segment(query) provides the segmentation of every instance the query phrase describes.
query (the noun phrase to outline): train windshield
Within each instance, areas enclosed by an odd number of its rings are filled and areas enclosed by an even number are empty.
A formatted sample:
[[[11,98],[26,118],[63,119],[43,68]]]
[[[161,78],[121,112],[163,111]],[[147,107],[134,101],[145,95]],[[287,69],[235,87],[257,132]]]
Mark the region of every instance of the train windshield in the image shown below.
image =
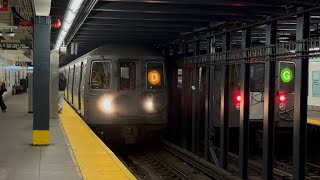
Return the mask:
[[[111,63],[108,61],[94,61],[92,64],[91,71],[91,75],[90,88],[93,89],[108,89],[110,88],[111,74]]]
[[[295,77],[294,79],[295,73],[295,63],[291,62],[280,62],[279,87],[279,91],[282,91],[288,93],[293,93],[294,91],[294,87]]]
[[[164,87],[164,75],[163,77],[164,70],[163,63],[157,62],[147,62],[147,89],[150,90],[162,90]]]
[[[120,90],[132,90],[136,88],[136,66],[135,62],[122,62],[124,61],[120,62]]]

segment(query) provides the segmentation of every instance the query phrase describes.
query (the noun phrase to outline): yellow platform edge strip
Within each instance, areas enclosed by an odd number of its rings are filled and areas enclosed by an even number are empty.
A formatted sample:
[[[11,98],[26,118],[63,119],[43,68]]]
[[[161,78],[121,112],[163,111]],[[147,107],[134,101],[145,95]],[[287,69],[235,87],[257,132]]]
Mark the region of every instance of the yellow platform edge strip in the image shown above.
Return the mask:
[[[68,103],[64,102],[64,110],[60,116],[60,120],[66,135],[69,141],[82,175],[85,180],[91,180],[126,179],[134,180],[136,179],[133,175],[123,164],[117,157],[96,135],[81,118],[78,114],[77,115]]]
[[[320,126],[320,120],[310,119],[308,119],[307,122],[309,124],[317,126]]]
[[[32,144],[37,146],[44,145],[49,145],[50,143],[50,134],[49,130],[33,130],[32,133]]]

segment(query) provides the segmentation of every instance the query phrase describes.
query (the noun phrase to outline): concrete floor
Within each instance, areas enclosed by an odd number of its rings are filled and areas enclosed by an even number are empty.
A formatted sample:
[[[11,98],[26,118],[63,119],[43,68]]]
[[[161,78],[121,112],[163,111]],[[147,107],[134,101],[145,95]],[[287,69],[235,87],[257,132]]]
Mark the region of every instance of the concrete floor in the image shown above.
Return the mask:
[[[83,179],[73,158],[68,144],[63,131],[62,130],[59,120],[50,120],[50,136],[51,142],[50,146],[32,146],[32,114],[27,113],[28,109],[27,104],[28,103],[27,94],[23,94],[21,95],[17,95],[11,96],[5,100],[8,107],[8,112],[4,113],[0,112],[0,180],[76,180]]]
[[[310,111],[309,109],[308,114],[308,118],[316,120],[320,120],[320,111]]]

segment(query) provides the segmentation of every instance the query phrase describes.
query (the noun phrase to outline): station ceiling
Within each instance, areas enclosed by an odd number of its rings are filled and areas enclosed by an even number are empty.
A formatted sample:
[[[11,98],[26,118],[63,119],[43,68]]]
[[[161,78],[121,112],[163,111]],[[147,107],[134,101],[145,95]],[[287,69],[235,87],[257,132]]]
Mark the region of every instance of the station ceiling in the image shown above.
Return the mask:
[[[9,0],[7,8],[5,9],[1,6],[0,15],[0,64],[6,61],[10,61],[31,62],[31,56],[32,34],[32,27],[25,27],[17,25],[14,21],[15,21],[16,14],[13,14],[11,7],[14,7],[22,17],[27,20],[30,20],[33,15],[32,3],[31,0]],[[19,44],[19,48],[13,48],[18,46]],[[1,3],[5,3],[2,0]]]
[[[298,6],[315,7],[320,5],[317,1],[309,0],[263,0],[178,0],[86,0],[84,3],[67,37],[67,42],[77,42],[79,47],[77,56],[81,55],[97,47],[106,43],[123,41],[138,42],[157,44],[171,42],[181,37],[191,37],[196,32],[206,32],[205,29],[211,29],[220,30],[234,26],[238,26],[244,23],[253,23],[265,20],[269,16],[277,17],[283,15],[296,11]],[[292,19],[278,20],[278,31],[279,41],[287,41],[295,39],[295,31],[296,21],[293,17]],[[52,0],[52,4],[51,15],[63,17],[68,1],[61,0]],[[261,43],[265,43],[265,26],[260,26],[253,29],[253,41]],[[318,31],[320,20],[320,9],[318,14],[316,11],[312,12],[311,28],[314,35],[319,35]],[[236,45],[241,43],[241,32],[234,32],[232,35],[232,44]],[[63,55],[61,58],[63,64],[72,60],[77,57],[74,55]],[[59,30],[52,30],[52,43],[54,43]]]

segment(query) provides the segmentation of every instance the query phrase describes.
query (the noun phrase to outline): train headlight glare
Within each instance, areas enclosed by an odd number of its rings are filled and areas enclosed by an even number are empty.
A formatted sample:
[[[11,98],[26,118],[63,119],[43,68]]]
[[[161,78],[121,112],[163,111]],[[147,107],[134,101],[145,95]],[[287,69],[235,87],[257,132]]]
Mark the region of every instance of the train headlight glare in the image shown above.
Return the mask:
[[[104,111],[109,112],[113,111],[112,110],[112,104],[110,99],[108,98],[104,98],[106,99],[103,99],[102,103],[102,107]]]
[[[148,99],[147,101],[146,99],[145,105],[145,109],[149,112],[155,111],[154,110],[154,104],[152,100],[153,99]]]

